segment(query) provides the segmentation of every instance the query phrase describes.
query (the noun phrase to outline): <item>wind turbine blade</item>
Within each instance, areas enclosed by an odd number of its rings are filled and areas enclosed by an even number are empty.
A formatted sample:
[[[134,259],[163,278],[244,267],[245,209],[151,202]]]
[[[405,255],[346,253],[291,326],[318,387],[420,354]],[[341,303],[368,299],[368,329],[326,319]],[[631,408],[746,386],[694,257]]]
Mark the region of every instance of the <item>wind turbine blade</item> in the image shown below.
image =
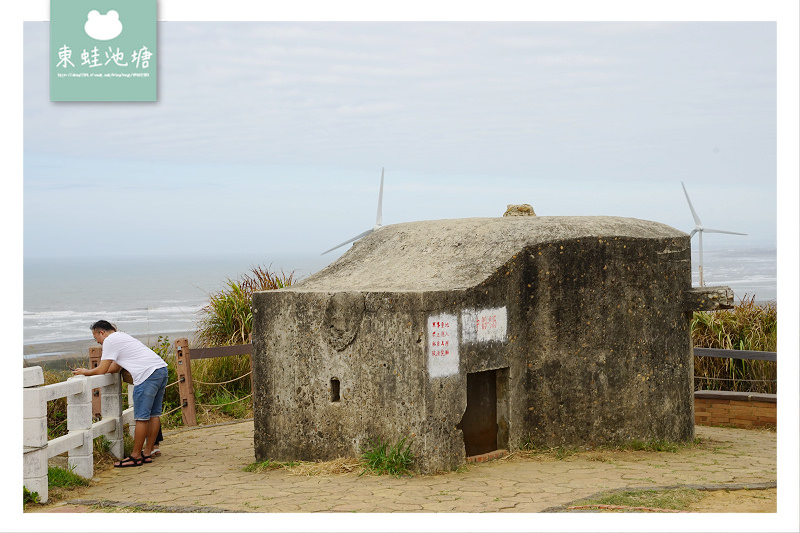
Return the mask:
[[[708,228],[704,228],[703,230],[704,232],[715,233],[729,234],[736,235],[747,235],[746,233],[742,233],[729,231],[712,229]]]
[[[683,189],[688,203],[694,220],[697,226],[701,226],[703,224],[702,223],[693,206],[690,199],[687,191],[682,181],[681,184]]]
[[[690,237],[690,238],[694,236],[694,233],[695,235],[698,231],[696,227],[695,229],[692,230],[689,235]]]
[[[328,253],[345,245],[355,241],[373,232],[374,228],[365,231],[358,235],[322,253],[321,256]]]
[[[384,180],[384,170],[382,167],[381,181],[380,185],[379,198],[377,212],[376,222],[376,226],[382,226],[382,203]]]

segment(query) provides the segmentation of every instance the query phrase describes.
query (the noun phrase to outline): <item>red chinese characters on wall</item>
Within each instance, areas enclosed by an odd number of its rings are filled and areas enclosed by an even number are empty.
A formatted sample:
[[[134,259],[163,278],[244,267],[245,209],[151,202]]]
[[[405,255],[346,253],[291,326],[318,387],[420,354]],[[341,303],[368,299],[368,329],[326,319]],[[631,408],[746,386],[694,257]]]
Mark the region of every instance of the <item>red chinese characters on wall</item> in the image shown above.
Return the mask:
[[[428,341],[427,345],[428,369],[430,377],[441,377],[456,374],[459,366],[458,351],[458,318],[454,315],[439,315],[428,317],[427,332]]]
[[[432,321],[430,327],[430,355],[434,357],[444,357],[450,354],[450,347],[451,337],[449,331],[451,327],[450,323],[445,321]]]
[[[494,314],[488,315],[478,316],[476,320],[476,326],[477,330],[498,329],[498,324],[497,315],[495,312]]]
[[[505,306],[500,308],[482,309],[467,309],[462,312],[462,342],[469,343],[496,342],[506,342],[507,338],[507,310]]]

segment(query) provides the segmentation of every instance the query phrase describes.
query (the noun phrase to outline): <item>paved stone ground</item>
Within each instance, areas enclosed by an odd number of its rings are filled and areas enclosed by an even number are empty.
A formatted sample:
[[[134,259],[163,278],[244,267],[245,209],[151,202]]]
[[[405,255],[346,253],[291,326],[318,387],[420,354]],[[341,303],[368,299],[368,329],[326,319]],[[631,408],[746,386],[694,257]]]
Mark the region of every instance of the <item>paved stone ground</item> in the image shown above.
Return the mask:
[[[110,468],[97,474],[91,487],[78,490],[74,499],[39,508],[37,512],[102,512],[115,511],[302,513],[333,512],[337,513],[498,512],[531,513],[564,511],[576,501],[609,490],[686,486],[703,489],[775,488],[777,479],[777,445],[775,432],[698,426],[696,432],[702,445],[677,452],[595,451],[578,453],[561,460],[513,456],[509,458],[471,465],[462,472],[398,478],[354,473],[304,476],[277,469],[260,473],[245,472],[243,467],[255,461],[253,449],[253,420],[167,433],[161,447],[163,455],[150,464],[133,468]]]

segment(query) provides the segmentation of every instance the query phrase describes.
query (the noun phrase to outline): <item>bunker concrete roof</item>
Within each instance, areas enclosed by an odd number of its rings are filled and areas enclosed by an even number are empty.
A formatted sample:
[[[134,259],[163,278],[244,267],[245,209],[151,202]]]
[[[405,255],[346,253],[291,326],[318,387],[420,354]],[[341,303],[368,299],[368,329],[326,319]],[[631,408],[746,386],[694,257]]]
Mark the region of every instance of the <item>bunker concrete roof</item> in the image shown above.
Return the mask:
[[[356,242],[350,250],[331,265],[283,291],[298,292],[335,292],[340,291],[389,292],[466,289],[480,284],[516,254],[528,247],[554,242],[587,238],[611,238],[615,237],[657,239],[687,237],[685,233],[661,223],[631,218],[603,216],[586,217],[566,216],[518,216],[512,217],[452,219],[401,223],[382,227]]]

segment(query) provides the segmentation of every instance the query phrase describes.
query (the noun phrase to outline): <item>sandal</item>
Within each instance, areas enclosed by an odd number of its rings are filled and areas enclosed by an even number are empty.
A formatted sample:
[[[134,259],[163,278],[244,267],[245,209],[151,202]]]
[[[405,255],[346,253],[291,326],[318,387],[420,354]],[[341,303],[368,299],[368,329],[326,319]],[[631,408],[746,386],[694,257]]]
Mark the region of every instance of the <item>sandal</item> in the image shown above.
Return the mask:
[[[143,452],[142,455],[141,460],[143,464],[149,464],[153,462],[152,455],[145,455]]]
[[[114,467],[121,468],[139,466],[143,465],[143,458],[133,458],[132,456],[128,456],[113,465]]]
[[[150,456],[151,457],[157,457],[161,455],[159,448],[154,448]]]

